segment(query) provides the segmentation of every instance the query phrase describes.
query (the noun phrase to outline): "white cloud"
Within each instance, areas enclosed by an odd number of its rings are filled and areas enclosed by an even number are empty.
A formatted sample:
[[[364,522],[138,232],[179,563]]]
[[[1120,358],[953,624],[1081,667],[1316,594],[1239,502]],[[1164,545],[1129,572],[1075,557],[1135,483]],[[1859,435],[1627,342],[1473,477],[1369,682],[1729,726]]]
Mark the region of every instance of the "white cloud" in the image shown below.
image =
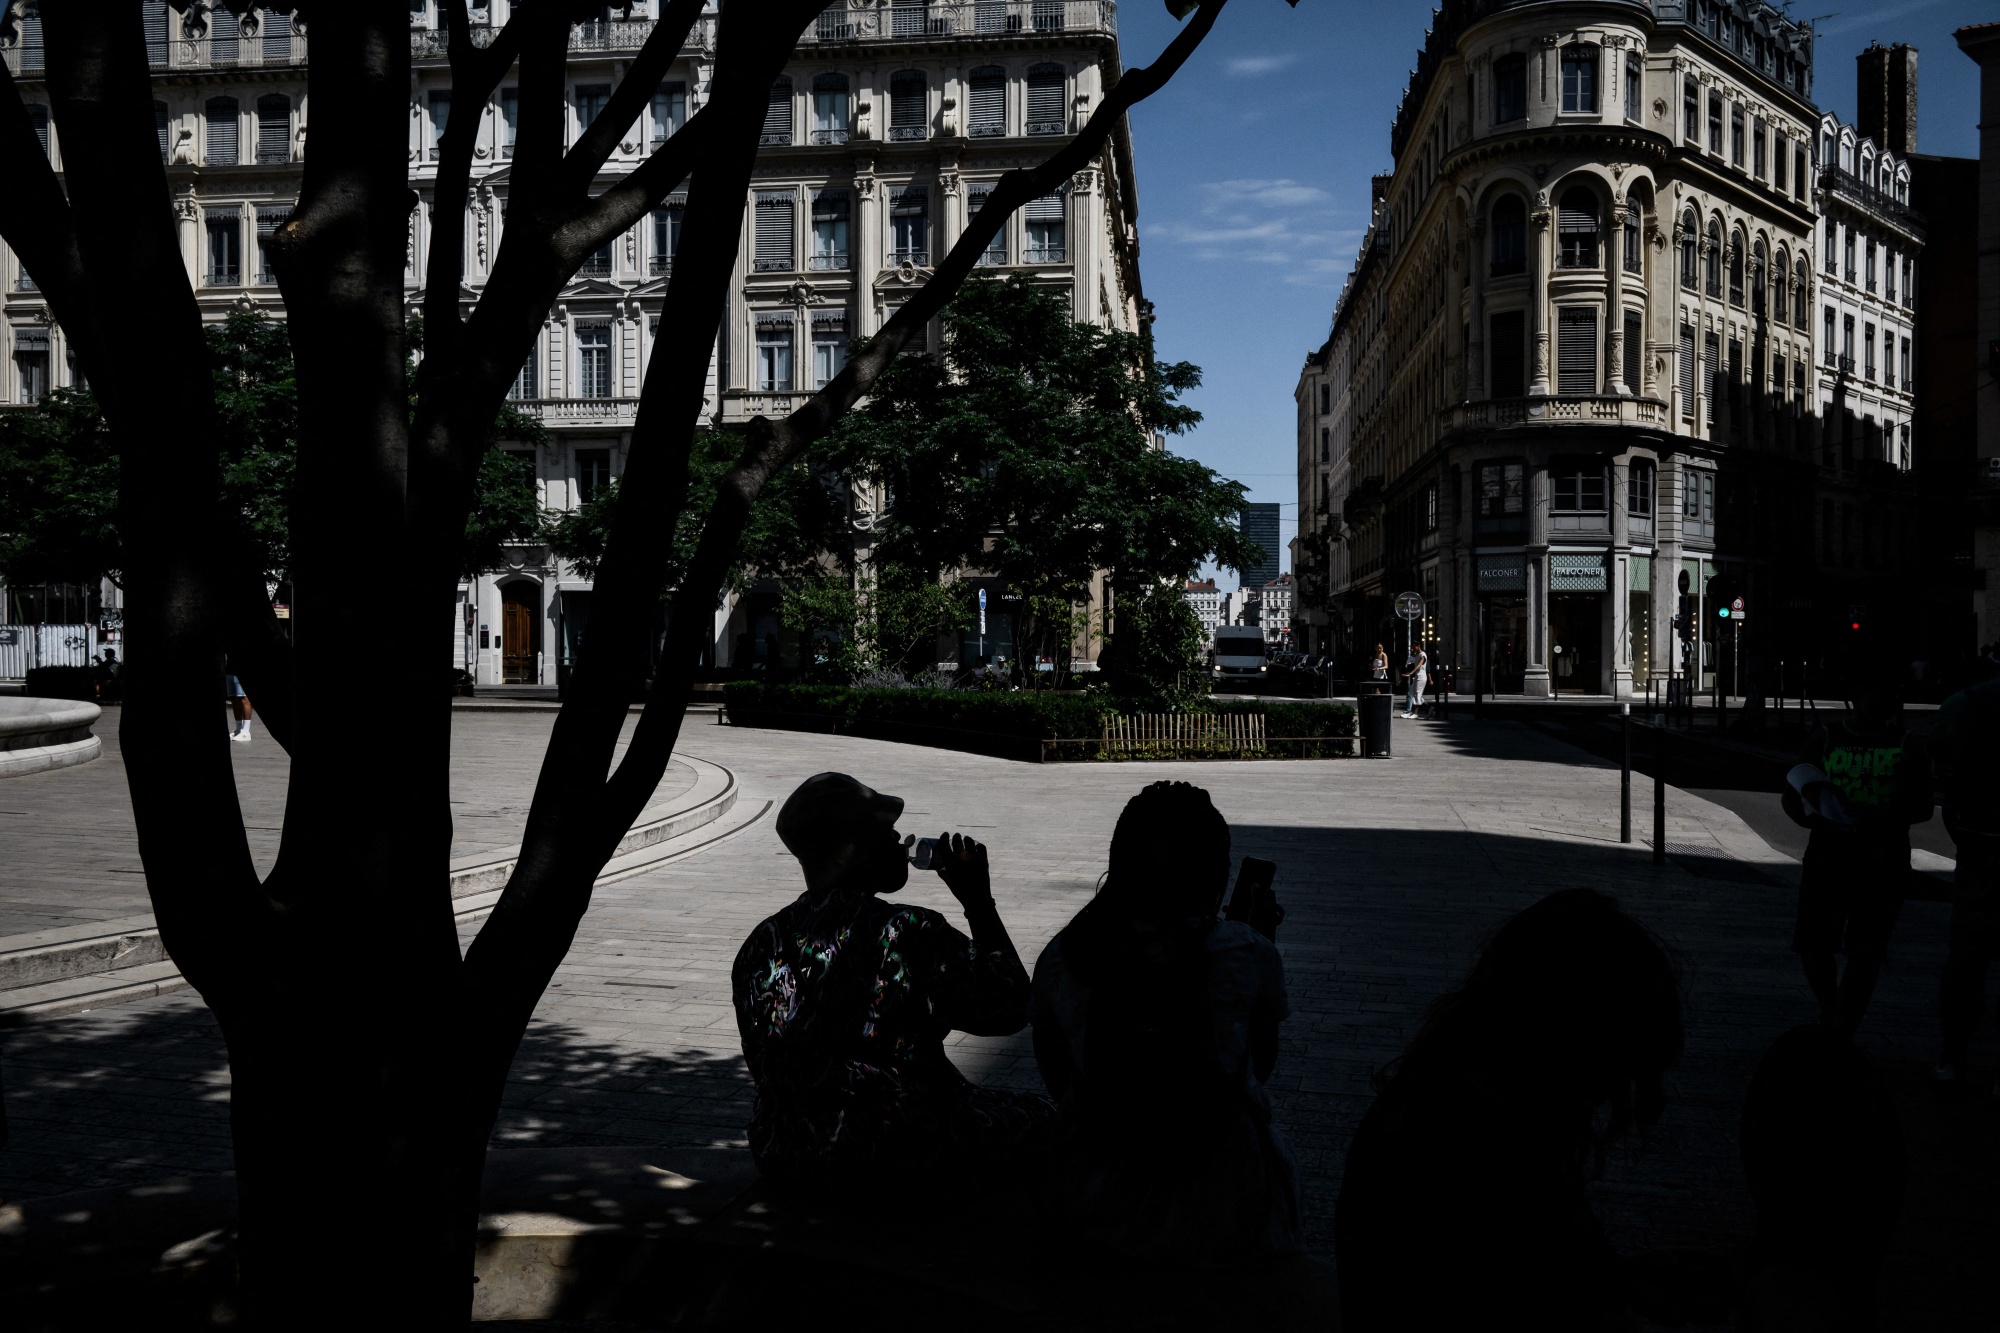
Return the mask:
[[[1194,216],[1152,223],[1145,228],[1148,238],[1176,248],[1193,260],[1284,268],[1286,282],[1336,287],[1350,268],[1361,231],[1336,225],[1328,191],[1290,179],[1226,179],[1201,186],[1202,203]]]
[[[1228,61],[1225,68],[1229,75],[1237,77],[1253,77],[1271,73],[1291,65],[1298,58],[1292,54],[1233,58]]]

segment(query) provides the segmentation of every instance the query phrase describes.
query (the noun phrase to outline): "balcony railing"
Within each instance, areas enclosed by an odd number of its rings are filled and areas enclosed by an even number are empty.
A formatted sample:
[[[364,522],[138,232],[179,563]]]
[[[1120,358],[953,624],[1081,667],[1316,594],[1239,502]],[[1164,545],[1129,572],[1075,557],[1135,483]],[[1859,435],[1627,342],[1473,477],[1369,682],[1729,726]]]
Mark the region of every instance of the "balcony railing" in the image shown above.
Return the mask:
[[[997,37],[1059,34],[1097,36],[1116,36],[1116,0],[956,0],[950,3],[901,4],[849,8],[837,3],[829,7],[803,36],[801,44],[920,40],[942,37]]]
[[[1066,262],[1066,247],[1062,245],[1029,246],[1025,253],[1025,264],[1060,264]]]
[[[511,401],[518,408],[545,423],[560,424],[629,424],[637,418],[638,398],[594,398],[516,399]]]
[[[923,141],[929,137],[929,126],[921,124],[916,125],[892,125],[889,130],[889,141],[894,142],[908,142]]]
[[[1559,397],[1502,399],[1456,404],[1441,412],[1443,431],[1471,428],[1560,425],[1633,425],[1662,426],[1668,422],[1668,406],[1663,402],[1646,398],[1603,396],[1567,396]]]
[[[820,271],[843,271],[849,268],[849,255],[844,252],[811,255],[808,259],[809,270]]]
[[[285,68],[303,66],[307,58],[307,37],[296,30],[287,36],[227,38],[189,38],[147,43],[149,64],[152,70],[256,68]],[[5,67],[16,77],[35,79],[45,74],[42,48],[24,48],[18,44],[4,49]]]

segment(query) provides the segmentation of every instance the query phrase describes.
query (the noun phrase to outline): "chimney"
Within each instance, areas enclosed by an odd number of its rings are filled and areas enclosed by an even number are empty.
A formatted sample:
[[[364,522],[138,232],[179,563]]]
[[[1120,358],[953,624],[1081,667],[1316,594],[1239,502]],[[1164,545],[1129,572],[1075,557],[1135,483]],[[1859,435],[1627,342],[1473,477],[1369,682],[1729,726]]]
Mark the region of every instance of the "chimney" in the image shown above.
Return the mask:
[[[1917,151],[1917,48],[1901,43],[1885,48],[1878,43],[1873,43],[1857,57],[1857,130],[1900,157]]]

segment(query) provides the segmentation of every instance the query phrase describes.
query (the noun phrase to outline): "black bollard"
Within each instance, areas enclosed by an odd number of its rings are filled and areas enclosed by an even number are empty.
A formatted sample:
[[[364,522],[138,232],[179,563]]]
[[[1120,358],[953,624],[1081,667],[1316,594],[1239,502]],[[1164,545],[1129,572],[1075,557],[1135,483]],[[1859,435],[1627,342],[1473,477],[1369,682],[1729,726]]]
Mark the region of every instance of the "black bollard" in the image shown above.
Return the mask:
[[[1664,866],[1666,862],[1665,781],[1667,728],[1656,728],[1654,752],[1655,769],[1653,822],[1654,862],[1655,866]]]
[[[1632,724],[1630,703],[1621,706],[1622,759],[1621,782],[1621,844],[1632,843],[1632,814],[1631,807],[1632,785],[1632,753],[1631,734]]]

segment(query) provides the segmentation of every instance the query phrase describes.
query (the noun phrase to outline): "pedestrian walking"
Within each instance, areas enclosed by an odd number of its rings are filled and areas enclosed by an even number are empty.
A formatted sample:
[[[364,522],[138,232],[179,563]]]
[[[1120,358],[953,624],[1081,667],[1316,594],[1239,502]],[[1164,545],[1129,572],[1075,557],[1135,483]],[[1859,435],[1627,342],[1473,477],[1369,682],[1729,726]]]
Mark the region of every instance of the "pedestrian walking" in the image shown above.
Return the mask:
[[[1405,666],[1405,682],[1407,690],[1406,710],[1403,715],[1407,719],[1416,719],[1425,689],[1428,664],[1428,659],[1424,650],[1419,647],[1414,649]]]
[[[2000,742],[2000,678],[1989,678],[1949,697],[1940,708],[1932,738],[1934,757],[1944,797],[1944,823],[1954,842],[1957,856],[1948,950],[1939,989],[1941,1052],[1934,1076],[1942,1087],[1963,1085],[1970,1045],[1985,1008],[1985,979],[1988,968],[2000,952],[2000,772],[1995,771],[1996,742]],[[2000,1097],[2000,1077],[1993,1088]]]
[[[1378,643],[1375,647],[1374,654],[1371,664],[1371,680],[1382,682],[1385,688],[1389,680],[1389,668],[1388,657],[1382,644]]]
[[[231,672],[224,676],[225,693],[234,723],[234,728],[230,737],[232,742],[248,744],[252,739],[251,730],[252,710],[251,703],[237,676]]]
[[[1809,737],[1783,797],[1787,814],[1811,832],[1803,863],[1793,946],[1820,1007],[1822,1022],[1843,1039],[1853,1039],[1869,1003],[1900,913],[1910,868],[1909,827],[1931,818],[1933,797],[1931,754],[1923,738],[1908,736],[1900,719],[1900,680],[1894,668],[1878,663],[1862,670],[1850,714]],[[1839,969],[1835,954],[1845,954],[1846,970]]]

